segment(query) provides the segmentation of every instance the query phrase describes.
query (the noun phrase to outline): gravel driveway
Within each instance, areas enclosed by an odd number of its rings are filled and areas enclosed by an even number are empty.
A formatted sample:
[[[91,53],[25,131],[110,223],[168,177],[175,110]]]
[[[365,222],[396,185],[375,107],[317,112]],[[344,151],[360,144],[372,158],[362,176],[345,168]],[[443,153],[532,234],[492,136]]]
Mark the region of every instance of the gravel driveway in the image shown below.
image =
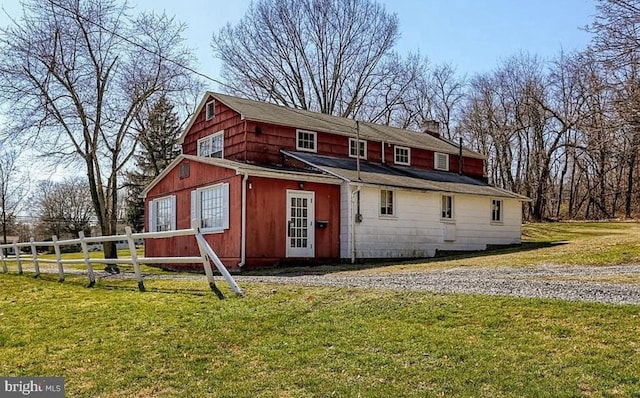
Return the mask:
[[[635,277],[640,281],[640,265],[626,265],[622,266],[586,267],[547,266],[523,268],[481,268],[463,267],[415,272],[365,274],[361,273],[329,273],[321,275],[253,276],[247,275],[233,275],[240,286],[243,282],[260,283],[291,284],[306,286],[329,286],[380,289],[401,289],[439,293],[461,293],[541,298],[622,304],[633,304],[640,305],[640,284],[588,281],[589,277],[595,280],[612,277]],[[144,279],[175,279],[206,280],[203,274],[176,274],[174,275],[146,275]],[[97,272],[98,277],[107,278],[134,278],[132,273],[109,275],[103,272]],[[217,283],[224,283],[220,276],[216,276]]]
[[[628,265],[624,266],[592,267],[566,267],[550,266],[530,268],[506,268],[484,269],[467,267],[428,271],[370,275],[360,274],[337,274],[282,276],[235,276],[237,282],[261,282],[295,284],[309,286],[333,286],[380,289],[402,289],[440,293],[462,293],[557,299],[622,304],[640,304],[640,284],[597,282],[581,280],[588,278],[601,278],[626,276],[640,276],[640,265]]]
[[[244,282],[259,283],[290,284],[306,286],[326,286],[423,291],[438,293],[461,293],[541,298],[622,304],[640,304],[640,265],[625,265],[621,266],[586,267],[546,266],[519,268],[483,268],[461,267],[444,269],[395,273],[378,273],[374,274],[341,272],[318,275],[303,275],[299,274],[272,276],[234,275],[235,279],[240,285]],[[194,274],[154,275],[144,275],[145,280],[161,279],[166,280],[201,280],[206,283],[205,275]],[[95,274],[100,279],[135,279],[133,272],[113,275],[100,271]],[[636,284],[601,282],[596,280],[614,277],[614,278],[626,277],[636,279]],[[57,269],[42,267],[41,272],[55,273]],[[225,283],[218,274],[216,280],[218,284]],[[66,273],[85,273],[87,272],[66,270]]]

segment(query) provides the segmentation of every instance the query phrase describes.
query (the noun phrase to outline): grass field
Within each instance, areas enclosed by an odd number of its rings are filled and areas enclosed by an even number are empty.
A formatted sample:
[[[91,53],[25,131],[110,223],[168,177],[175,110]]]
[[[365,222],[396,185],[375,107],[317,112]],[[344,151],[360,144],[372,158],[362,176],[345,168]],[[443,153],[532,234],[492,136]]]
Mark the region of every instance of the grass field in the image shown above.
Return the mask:
[[[202,282],[150,280],[147,293],[139,293],[132,281],[104,281],[87,290],[85,278],[70,275],[65,283],[57,283],[55,274],[36,279],[11,273],[0,275],[0,376],[65,376],[67,397],[419,397],[431,396],[540,397],[609,396],[640,397],[640,307],[513,298],[287,286],[244,284],[245,298],[235,298],[226,285],[221,286],[229,299],[219,301]],[[637,258],[637,224],[548,225],[527,226],[528,239],[537,240],[540,248],[517,252],[505,251],[475,258],[481,262],[491,258],[532,256],[518,264],[522,266],[540,261],[570,264],[575,253],[595,245],[600,254],[580,253],[604,266],[603,258]],[[475,265],[473,257],[435,260],[448,261]],[[629,257],[615,257],[622,244]],[[410,265],[426,269],[433,263]],[[570,241],[564,245],[549,245],[556,241]]]

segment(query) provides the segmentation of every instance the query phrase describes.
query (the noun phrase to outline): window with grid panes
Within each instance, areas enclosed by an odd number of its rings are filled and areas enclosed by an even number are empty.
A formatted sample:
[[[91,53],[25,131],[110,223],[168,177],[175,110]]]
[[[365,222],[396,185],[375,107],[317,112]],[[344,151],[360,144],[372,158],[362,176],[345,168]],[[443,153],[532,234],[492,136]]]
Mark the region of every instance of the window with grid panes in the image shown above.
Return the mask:
[[[224,131],[219,132],[214,134],[203,138],[198,141],[198,156],[210,157],[217,158],[223,158],[224,146]]]
[[[311,131],[297,130],[296,135],[296,149],[299,150],[312,152],[316,152],[316,133]]]
[[[405,165],[410,165],[410,148],[407,147],[395,146],[395,156],[394,161],[396,164]]]
[[[380,190],[380,215],[389,216],[394,215],[394,192],[390,190]]]
[[[172,219],[174,218],[173,199],[172,197],[165,197],[167,198],[155,199],[155,232],[168,231],[172,229]]]
[[[441,205],[441,218],[444,219],[453,219],[453,197],[448,195],[444,195],[442,196]]]
[[[359,156],[362,159],[366,159],[366,152],[367,144],[366,140],[358,140],[353,138],[349,138],[349,157],[355,157]],[[359,146],[359,151],[358,149]]]
[[[199,213],[200,227],[204,229],[222,229],[224,226],[224,217],[225,211],[224,207],[225,201],[223,196],[225,192],[224,187],[222,185],[199,190]]]

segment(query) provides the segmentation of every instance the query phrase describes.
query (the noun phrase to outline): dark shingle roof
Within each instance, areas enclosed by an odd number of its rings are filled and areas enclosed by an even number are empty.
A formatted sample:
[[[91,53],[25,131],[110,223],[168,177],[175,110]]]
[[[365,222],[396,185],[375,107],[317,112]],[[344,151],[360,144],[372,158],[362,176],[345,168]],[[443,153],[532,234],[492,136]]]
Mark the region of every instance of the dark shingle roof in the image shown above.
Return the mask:
[[[367,184],[406,188],[433,191],[511,198],[522,200],[529,200],[524,196],[492,186],[485,182],[471,177],[454,173],[394,166],[361,160],[359,173],[356,159],[337,158],[305,152],[281,151],[286,155],[299,160],[308,165],[349,181]]]

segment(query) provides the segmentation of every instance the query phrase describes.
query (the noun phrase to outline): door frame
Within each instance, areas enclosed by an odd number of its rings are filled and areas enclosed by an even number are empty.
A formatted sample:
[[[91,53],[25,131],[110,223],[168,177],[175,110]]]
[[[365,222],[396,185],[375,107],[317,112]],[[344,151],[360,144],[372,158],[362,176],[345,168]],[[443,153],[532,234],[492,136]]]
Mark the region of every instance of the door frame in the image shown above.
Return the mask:
[[[285,239],[286,257],[288,258],[311,258],[315,257],[315,192],[311,191],[293,190],[286,190],[286,204],[285,234],[286,240]],[[308,247],[305,249],[291,247],[289,224],[291,220],[291,197],[303,197],[309,199],[307,202],[307,239]]]

